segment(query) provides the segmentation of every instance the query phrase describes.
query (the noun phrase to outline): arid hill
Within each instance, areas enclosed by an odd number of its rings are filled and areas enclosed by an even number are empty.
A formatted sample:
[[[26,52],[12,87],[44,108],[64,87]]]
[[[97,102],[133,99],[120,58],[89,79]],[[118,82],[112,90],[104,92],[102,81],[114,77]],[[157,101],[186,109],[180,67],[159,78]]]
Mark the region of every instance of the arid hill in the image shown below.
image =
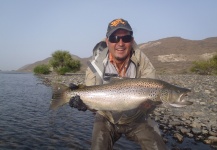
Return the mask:
[[[189,40],[178,37],[168,37],[170,38],[166,38],[158,40],[145,43],[139,44],[140,49],[146,54],[157,70],[158,73],[169,73],[167,74],[176,73],[185,73],[189,72],[189,68],[192,66],[192,62],[194,61],[201,60],[206,60],[210,58],[215,54],[217,54],[217,37],[213,37],[202,40]],[[34,67],[40,64],[47,64],[51,58],[47,58],[47,59],[33,63],[33,64],[26,65],[17,71],[32,72]],[[81,70],[80,72],[84,72],[87,66],[86,64],[89,59],[90,58],[81,58],[77,56],[73,55],[72,55],[74,59],[76,59],[80,60],[82,65]]]
[[[169,38],[161,39],[159,40],[141,44],[139,46],[142,51],[147,55],[154,66],[157,70],[158,73],[184,73],[189,72],[189,68],[192,66],[192,62],[195,61],[202,60],[206,60],[210,58],[215,54],[217,54],[217,37],[209,38],[202,40],[191,40],[183,39],[179,37],[173,37]]]

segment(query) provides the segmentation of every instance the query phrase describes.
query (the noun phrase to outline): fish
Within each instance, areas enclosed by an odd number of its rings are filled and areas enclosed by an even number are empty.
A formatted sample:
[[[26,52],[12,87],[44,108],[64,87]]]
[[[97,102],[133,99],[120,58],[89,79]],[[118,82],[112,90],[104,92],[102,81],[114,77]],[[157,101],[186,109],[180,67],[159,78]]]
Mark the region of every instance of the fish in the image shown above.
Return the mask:
[[[53,91],[52,100],[50,105],[50,109],[54,110],[68,103],[72,97],[79,96],[82,101],[87,107],[89,110],[104,111],[125,111],[135,109],[145,105],[146,102],[152,102],[157,105],[162,103],[166,106],[180,107],[184,107],[193,104],[193,102],[187,100],[186,98],[188,94],[191,90],[187,88],[181,87],[174,85],[162,80],[149,78],[129,78],[125,79],[115,80],[107,84],[90,86],[84,86],[80,88],[70,88],[64,85],[53,85]]]

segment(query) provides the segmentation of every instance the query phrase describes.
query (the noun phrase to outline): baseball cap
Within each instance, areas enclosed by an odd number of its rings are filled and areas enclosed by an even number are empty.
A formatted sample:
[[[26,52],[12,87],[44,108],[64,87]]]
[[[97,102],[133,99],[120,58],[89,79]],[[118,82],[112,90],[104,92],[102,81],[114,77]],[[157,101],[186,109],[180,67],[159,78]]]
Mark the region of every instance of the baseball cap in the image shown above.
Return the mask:
[[[117,30],[119,29],[123,29],[131,32],[132,35],[133,33],[133,31],[129,23],[127,23],[129,22],[121,18],[117,19],[116,19],[110,22],[108,26],[106,36],[108,37]]]

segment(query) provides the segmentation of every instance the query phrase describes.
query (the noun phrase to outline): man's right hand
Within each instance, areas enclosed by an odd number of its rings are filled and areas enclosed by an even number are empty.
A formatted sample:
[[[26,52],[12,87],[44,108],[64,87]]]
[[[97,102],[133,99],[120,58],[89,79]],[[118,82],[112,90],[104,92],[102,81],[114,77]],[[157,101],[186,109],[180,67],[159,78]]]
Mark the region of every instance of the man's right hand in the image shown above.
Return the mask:
[[[87,107],[80,98],[81,97],[77,95],[73,97],[72,97],[69,102],[70,107],[72,107],[76,108],[80,111],[86,111],[87,109]]]

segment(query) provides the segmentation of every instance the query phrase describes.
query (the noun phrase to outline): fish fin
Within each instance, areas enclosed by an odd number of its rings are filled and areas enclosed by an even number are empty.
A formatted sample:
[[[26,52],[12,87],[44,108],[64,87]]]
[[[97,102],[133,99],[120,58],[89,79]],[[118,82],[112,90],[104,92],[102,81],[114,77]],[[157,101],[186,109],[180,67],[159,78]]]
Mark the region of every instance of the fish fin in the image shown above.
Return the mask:
[[[86,87],[85,86],[84,84],[79,84],[77,85],[73,83],[70,83],[69,85],[69,89],[74,90],[82,88]]]
[[[72,90],[75,90],[79,88],[79,86],[73,83],[70,83],[68,88]]]
[[[52,84],[52,89],[53,93],[52,98],[50,105],[50,108],[48,108],[54,110],[68,102],[67,100],[67,96],[66,91],[68,91],[70,88],[63,84],[55,83]]]
[[[149,100],[147,100],[141,104],[140,105],[139,107],[141,108],[139,109],[146,110],[146,112],[150,113],[151,112],[159,105],[163,103],[160,101],[154,101],[147,99]]]

